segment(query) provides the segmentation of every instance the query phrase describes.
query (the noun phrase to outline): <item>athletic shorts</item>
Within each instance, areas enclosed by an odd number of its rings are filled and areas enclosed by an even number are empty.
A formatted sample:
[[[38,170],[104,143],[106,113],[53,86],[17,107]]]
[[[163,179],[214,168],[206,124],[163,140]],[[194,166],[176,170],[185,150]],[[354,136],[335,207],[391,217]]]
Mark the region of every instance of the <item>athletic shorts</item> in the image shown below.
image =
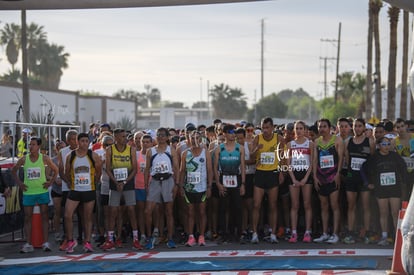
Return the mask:
[[[96,192],[95,190],[89,191],[80,191],[70,190],[68,194],[67,199],[69,199],[73,201],[77,201],[81,203],[84,203],[96,200]]]
[[[109,206],[114,206],[116,207],[122,205],[121,202],[122,197],[123,197],[125,201],[125,205],[128,206],[135,205],[136,203],[135,194],[135,190],[124,190],[120,192],[116,190],[110,190],[109,197]]]
[[[195,204],[205,202],[207,198],[206,193],[207,192],[185,192],[185,200],[187,204]]]
[[[106,195],[100,194],[100,200],[101,206],[108,206],[109,204],[109,195]]]
[[[53,190],[51,190],[51,197],[54,198],[56,197],[61,198],[62,196],[63,195],[58,193]]]
[[[268,171],[256,170],[254,181],[254,186],[264,189],[270,189],[274,187],[278,187],[279,185],[279,171],[275,170],[272,171]]]
[[[305,170],[303,171],[293,171],[294,177],[295,175],[296,180],[300,181],[301,180],[306,176],[307,171]],[[306,184],[313,184],[313,180],[312,173],[311,173],[308,178],[308,182],[307,180]],[[289,181],[290,184],[293,184],[292,180]],[[290,174],[289,177],[291,179]]]
[[[321,196],[327,197],[328,196],[332,193],[339,190],[337,188],[335,182],[330,182],[332,183],[324,184],[320,185],[320,190],[319,188],[318,194]]]
[[[369,191],[368,187],[365,185],[361,177],[348,177],[350,176],[346,177],[344,187],[345,191],[350,192],[358,192]]]
[[[156,180],[152,178],[150,182],[150,183],[147,196],[147,201],[149,201],[159,203],[163,203],[172,202],[173,200],[173,190],[175,183],[174,184],[174,179],[175,178],[171,177],[167,179],[162,181]]]
[[[23,206],[34,206],[37,204],[49,204],[50,200],[49,192],[44,192],[46,193],[38,194],[23,194],[23,202],[22,200]]]
[[[143,202],[147,201],[146,200],[146,190],[144,189],[135,189],[135,196],[136,202],[142,201]]]

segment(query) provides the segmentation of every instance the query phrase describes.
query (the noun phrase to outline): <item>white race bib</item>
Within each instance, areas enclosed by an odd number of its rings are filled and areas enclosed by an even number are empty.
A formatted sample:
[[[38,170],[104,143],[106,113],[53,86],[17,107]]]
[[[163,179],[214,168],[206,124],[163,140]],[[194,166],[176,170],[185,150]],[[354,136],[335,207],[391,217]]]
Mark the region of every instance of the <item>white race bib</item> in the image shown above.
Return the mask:
[[[128,169],[126,168],[117,168],[113,170],[114,178],[115,176],[116,181],[125,181],[127,179],[128,175]]]
[[[292,160],[291,165],[296,168],[302,170],[306,169],[305,170],[309,168],[310,164],[309,158],[305,157],[298,157],[300,158],[294,157]]]
[[[273,165],[275,162],[275,152],[262,152],[260,156],[260,163],[264,165]]]
[[[360,158],[356,158],[352,157],[351,160],[351,170],[358,171],[360,171],[363,164],[366,160],[367,159]]]
[[[407,157],[403,157],[404,160],[407,166],[407,169],[412,169],[410,170],[414,169],[414,158]]]
[[[235,175],[223,175],[223,186],[227,188],[233,188],[237,187],[237,176]]]
[[[327,155],[323,156],[320,156],[320,167],[321,169],[330,168],[334,167],[334,156],[332,155]]]
[[[201,183],[201,173],[199,172],[187,172],[187,183],[194,185],[197,185]]]
[[[31,168],[27,168],[27,179],[31,180],[35,180],[40,178],[41,174],[41,168],[39,167],[33,167]]]
[[[75,181],[75,190],[78,191],[84,191],[91,190],[91,178],[89,173],[75,173],[74,177]]]
[[[154,170],[156,174],[159,174],[170,173],[169,168],[169,167],[166,161],[160,161],[155,164]]]
[[[146,167],[146,163],[144,162],[140,162],[139,167],[139,169],[140,173],[144,173],[145,167]]]
[[[389,172],[385,173],[381,173],[380,176],[380,185],[382,186],[386,186],[395,185],[396,183],[396,177],[395,172]]]

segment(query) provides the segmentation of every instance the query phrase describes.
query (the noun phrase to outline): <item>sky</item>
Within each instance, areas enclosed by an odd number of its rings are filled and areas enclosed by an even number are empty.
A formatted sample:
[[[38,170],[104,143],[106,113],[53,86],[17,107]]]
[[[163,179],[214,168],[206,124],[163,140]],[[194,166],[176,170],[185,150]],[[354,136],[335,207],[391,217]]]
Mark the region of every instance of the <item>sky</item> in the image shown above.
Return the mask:
[[[34,22],[44,27],[49,42],[64,46],[69,55],[69,68],[65,70],[61,80],[60,89],[74,91],[96,91],[109,96],[121,89],[131,89],[143,93],[145,84],[160,89],[162,100],[184,102],[189,108],[195,101],[208,101],[207,90],[222,83],[242,90],[250,106],[261,98],[261,23],[264,19],[264,96],[286,89],[294,90],[301,88],[317,99],[323,98],[324,67],[322,57],[337,58],[337,42],[323,42],[322,39],[337,40],[339,24],[342,23],[341,36],[339,70],[366,73],[368,0],[275,0],[261,2],[165,7],[117,9],[27,11],[27,23]],[[381,31],[382,79],[385,81],[388,61],[389,29],[386,3],[381,11],[380,26]],[[7,23],[20,23],[20,13],[15,11],[0,11],[0,29]],[[328,83],[335,80],[336,60],[329,60],[327,66]],[[0,74],[10,69],[3,47],[0,52]],[[332,96],[334,86],[330,85],[328,96]],[[401,66],[401,52],[398,52],[398,66]],[[399,39],[402,35],[402,24],[400,19]],[[397,83],[401,83],[399,75],[400,69],[397,74]]]

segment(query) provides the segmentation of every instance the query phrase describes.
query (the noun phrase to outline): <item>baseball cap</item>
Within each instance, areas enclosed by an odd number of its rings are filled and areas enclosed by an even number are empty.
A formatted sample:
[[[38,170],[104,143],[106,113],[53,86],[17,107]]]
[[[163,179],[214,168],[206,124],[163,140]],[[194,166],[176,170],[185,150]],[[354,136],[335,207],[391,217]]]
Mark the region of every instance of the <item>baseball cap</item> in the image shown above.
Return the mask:
[[[186,123],[185,126],[186,131],[191,131],[196,130],[196,128],[194,124],[190,122],[188,123]]]
[[[22,133],[31,133],[32,131],[32,130],[28,128],[24,128],[22,131]]]
[[[294,124],[292,123],[288,123],[285,125],[285,129],[291,131],[293,131],[294,127]]]

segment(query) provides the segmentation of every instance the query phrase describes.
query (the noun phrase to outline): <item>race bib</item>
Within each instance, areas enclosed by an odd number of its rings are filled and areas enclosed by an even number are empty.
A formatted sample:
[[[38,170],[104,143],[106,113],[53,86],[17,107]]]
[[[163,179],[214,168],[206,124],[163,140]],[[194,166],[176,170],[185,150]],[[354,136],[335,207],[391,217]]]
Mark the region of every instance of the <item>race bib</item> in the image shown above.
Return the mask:
[[[292,158],[292,162],[291,163],[293,167],[301,169],[308,169],[310,165],[310,163],[309,158],[302,157],[300,158]]]
[[[351,169],[355,171],[360,171],[363,164],[366,160],[367,159],[359,158],[351,158]]]
[[[161,173],[159,174],[170,173],[168,163],[164,161],[159,161],[161,162],[157,162],[154,167],[154,170],[156,174]]]
[[[407,169],[411,169],[410,170],[414,169],[414,158],[407,157],[403,157],[404,160],[407,166]]]
[[[264,165],[273,165],[275,162],[275,152],[262,152],[260,156],[260,163]]]
[[[115,176],[116,181],[125,181],[127,179],[128,175],[128,169],[126,168],[117,168],[113,170],[114,178]]]
[[[383,186],[388,186],[395,185],[396,183],[396,177],[395,172],[389,172],[385,173],[381,173],[380,176],[380,185]]]
[[[201,183],[201,173],[199,172],[187,172],[187,183],[194,185],[197,185]]]
[[[320,168],[322,169],[329,168],[333,168],[334,166],[334,156],[332,155],[327,155],[325,156],[320,156]]]
[[[40,178],[41,174],[41,168],[39,167],[35,167],[33,168],[27,168],[27,179],[31,180],[35,180]]]
[[[90,190],[91,181],[90,174],[88,173],[75,173],[74,178],[75,176],[75,190],[79,191]]]
[[[233,188],[237,187],[237,176],[235,175],[223,175],[223,186],[227,188]]]
[[[140,173],[144,173],[145,167],[146,167],[146,163],[145,162],[141,162],[140,164],[139,162],[139,169]]]

